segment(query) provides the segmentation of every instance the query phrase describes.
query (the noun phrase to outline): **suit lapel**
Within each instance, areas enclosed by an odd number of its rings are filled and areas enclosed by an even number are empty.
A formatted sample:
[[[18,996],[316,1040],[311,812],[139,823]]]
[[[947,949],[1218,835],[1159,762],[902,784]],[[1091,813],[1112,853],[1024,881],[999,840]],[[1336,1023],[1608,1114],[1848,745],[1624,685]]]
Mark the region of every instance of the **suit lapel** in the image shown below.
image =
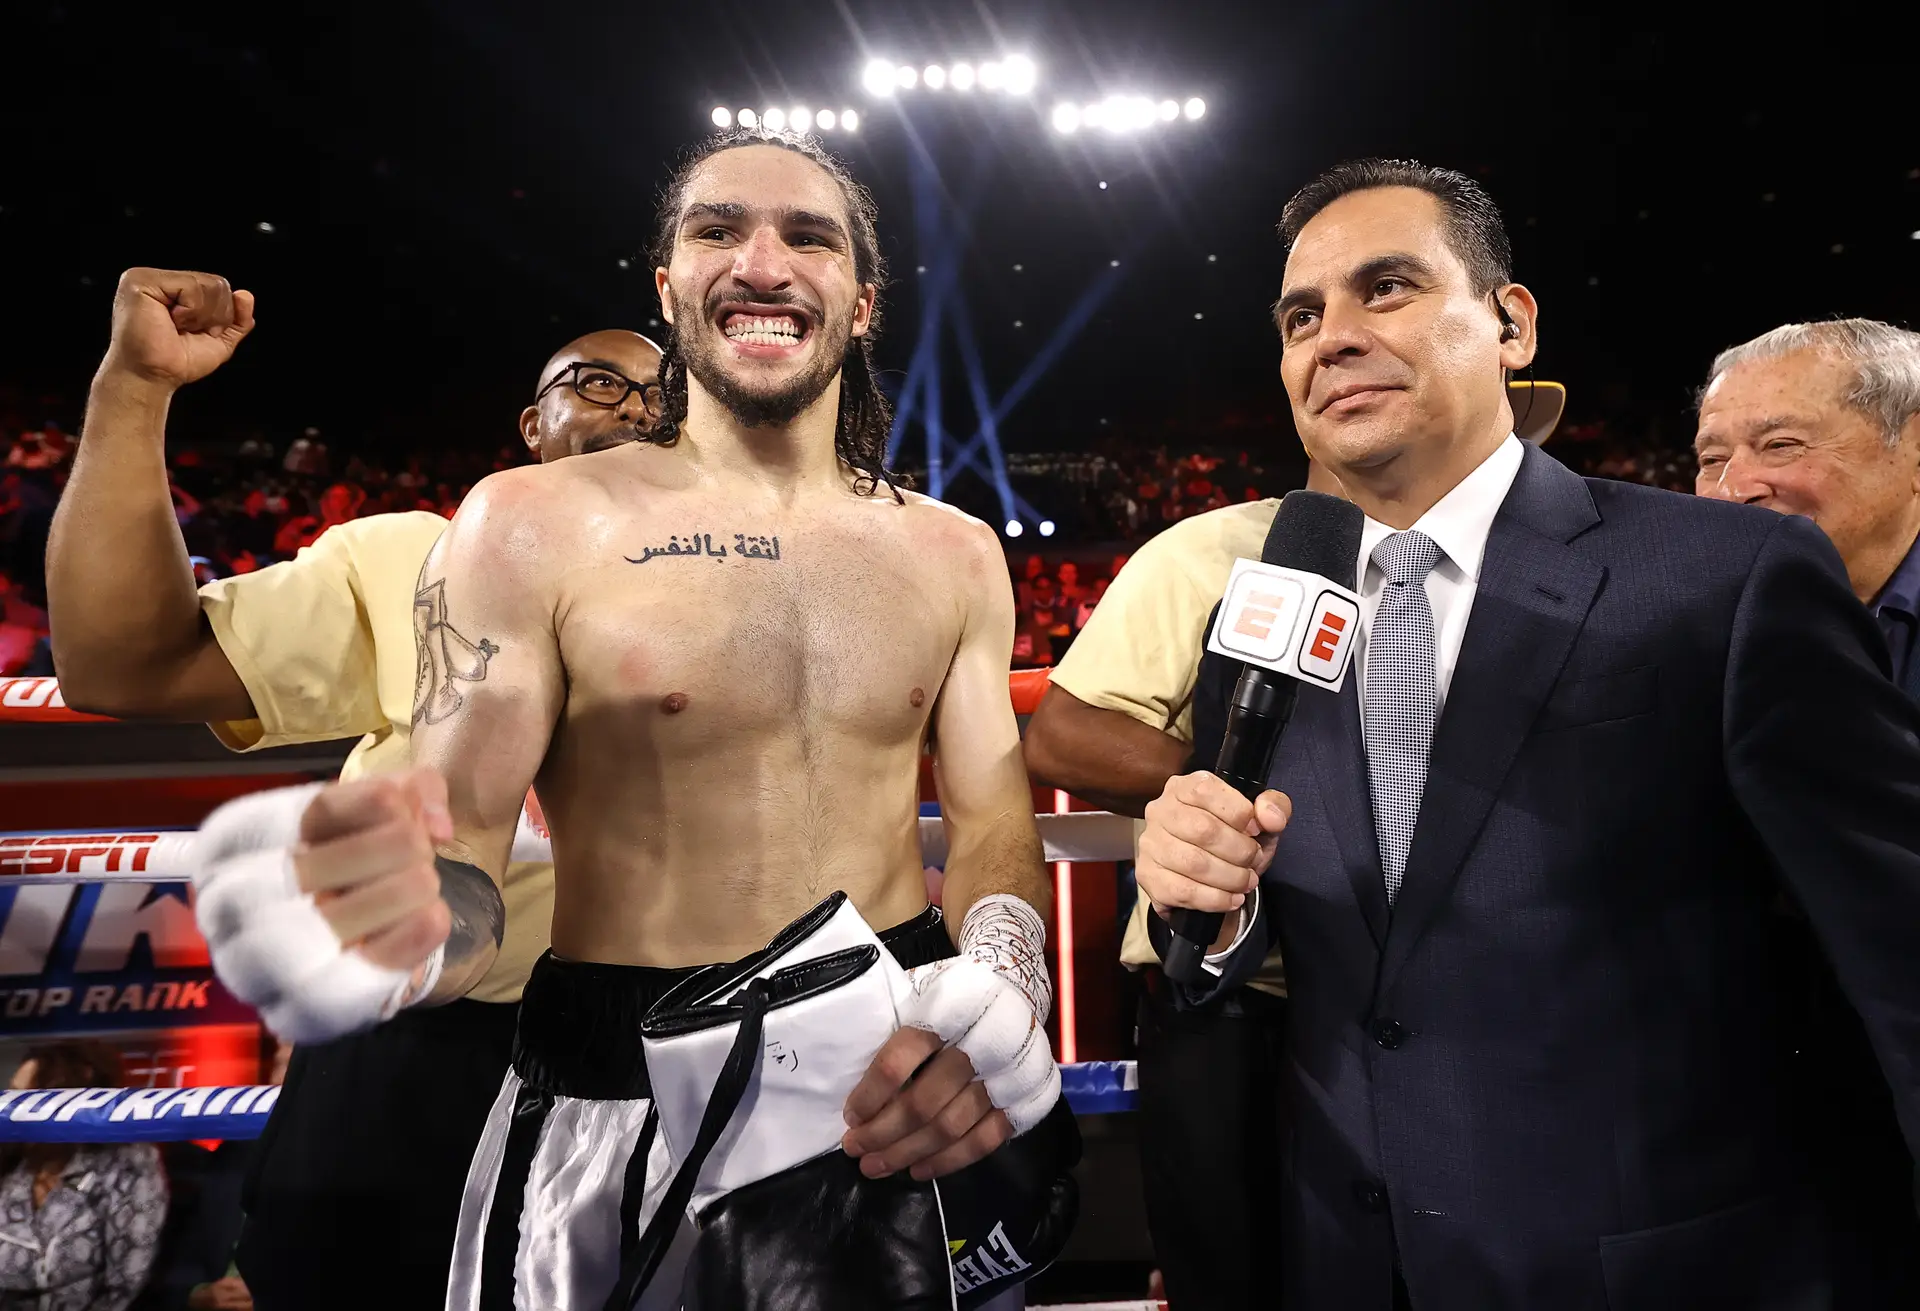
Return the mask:
[[[1316,784],[1322,796],[1347,875],[1376,948],[1383,946],[1387,935],[1388,909],[1367,780],[1364,743],[1356,692],[1359,669],[1354,668],[1339,694],[1316,689],[1303,690],[1295,715],[1309,742]]]
[[[1469,620],[1431,752],[1428,775],[1403,883],[1388,926],[1379,987],[1390,988],[1427,926],[1446,901],[1521,746],[1559,676],[1605,578],[1605,570],[1565,544],[1599,519],[1583,480],[1529,447],[1519,476],[1492,525]]]

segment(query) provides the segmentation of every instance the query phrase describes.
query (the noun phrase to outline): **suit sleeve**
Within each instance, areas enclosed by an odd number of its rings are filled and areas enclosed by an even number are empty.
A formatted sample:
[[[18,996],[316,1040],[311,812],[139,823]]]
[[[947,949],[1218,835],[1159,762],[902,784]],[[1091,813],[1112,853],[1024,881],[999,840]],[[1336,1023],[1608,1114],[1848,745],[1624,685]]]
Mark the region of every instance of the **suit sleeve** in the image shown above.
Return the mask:
[[[1851,593],[1839,556],[1821,532],[1805,519],[1784,516],[1761,547],[1735,612],[1726,683],[1725,754],[1732,789],[1806,914],[1850,1001],[1861,1016],[1890,1087],[1908,1145],[1920,1155],[1920,798],[1920,708],[1889,679],[1884,643],[1869,614]]]

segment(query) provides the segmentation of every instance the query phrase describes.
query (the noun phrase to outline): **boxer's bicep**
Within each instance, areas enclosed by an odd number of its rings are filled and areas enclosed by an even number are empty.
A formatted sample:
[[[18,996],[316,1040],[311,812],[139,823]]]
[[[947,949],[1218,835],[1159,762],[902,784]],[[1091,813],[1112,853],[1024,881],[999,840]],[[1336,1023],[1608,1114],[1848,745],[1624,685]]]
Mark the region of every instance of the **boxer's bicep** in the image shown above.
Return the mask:
[[[958,924],[974,901],[993,893],[1012,893],[1046,914],[1050,895],[1008,683],[1015,623],[1014,598],[1002,551],[985,528],[973,556],[951,572],[966,581],[962,633],[935,708],[933,731],[937,787],[950,839],[943,904],[952,923]]]
[[[537,508],[484,484],[468,500],[423,567],[414,601],[417,671],[412,733],[413,762],[433,767],[445,778],[454,833],[443,854],[481,869],[498,882],[505,874],[518,817],[547,749],[564,697],[564,674],[554,630],[552,592],[558,573],[541,568],[540,549],[528,550],[529,537],[538,537]]]

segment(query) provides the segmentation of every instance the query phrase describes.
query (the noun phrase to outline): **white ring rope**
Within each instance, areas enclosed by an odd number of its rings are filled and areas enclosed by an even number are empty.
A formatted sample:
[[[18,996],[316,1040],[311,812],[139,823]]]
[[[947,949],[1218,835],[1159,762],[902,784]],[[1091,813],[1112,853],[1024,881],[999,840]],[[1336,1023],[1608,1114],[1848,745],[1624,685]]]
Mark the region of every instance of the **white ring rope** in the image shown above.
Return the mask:
[[[148,829],[113,832],[0,833],[0,888],[114,882],[190,882],[197,865],[195,831]],[[1035,815],[1048,863],[1130,861],[1134,856],[1133,821],[1125,816],[1103,811]],[[546,862],[552,859],[550,840],[531,827],[523,814],[514,842],[512,859],[517,862]],[[944,821],[939,816],[923,816],[918,820],[923,862],[943,865],[948,847]]]

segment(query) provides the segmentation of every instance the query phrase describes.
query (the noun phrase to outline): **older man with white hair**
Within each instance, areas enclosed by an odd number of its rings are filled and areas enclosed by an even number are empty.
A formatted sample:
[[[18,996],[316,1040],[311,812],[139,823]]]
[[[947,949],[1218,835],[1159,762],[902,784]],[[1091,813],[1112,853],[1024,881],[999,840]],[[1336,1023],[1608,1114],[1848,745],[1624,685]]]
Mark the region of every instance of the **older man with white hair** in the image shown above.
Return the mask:
[[[1872,609],[1889,644],[1891,674],[1910,695],[1920,698],[1920,415],[1920,333],[1858,318],[1784,325],[1718,355],[1700,399],[1697,494],[1759,504],[1811,518],[1828,534],[1842,557],[1856,595]],[[1920,1228],[1913,1210],[1911,1160],[1861,1022],[1808,934],[1782,920],[1782,932],[1798,939],[1792,1048],[1800,1113],[1813,1131],[1811,1171],[1825,1200],[1836,1255],[1833,1311],[1920,1305]]]
[[[1701,399],[1696,441],[1698,494],[1751,503],[1809,517],[1827,533],[1842,556],[1855,592],[1874,612],[1890,644],[1892,676],[1912,695],[1920,699],[1920,552],[1914,545],[1920,537],[1920,334],[1865,318],[1781,326],[1717,356]]]

